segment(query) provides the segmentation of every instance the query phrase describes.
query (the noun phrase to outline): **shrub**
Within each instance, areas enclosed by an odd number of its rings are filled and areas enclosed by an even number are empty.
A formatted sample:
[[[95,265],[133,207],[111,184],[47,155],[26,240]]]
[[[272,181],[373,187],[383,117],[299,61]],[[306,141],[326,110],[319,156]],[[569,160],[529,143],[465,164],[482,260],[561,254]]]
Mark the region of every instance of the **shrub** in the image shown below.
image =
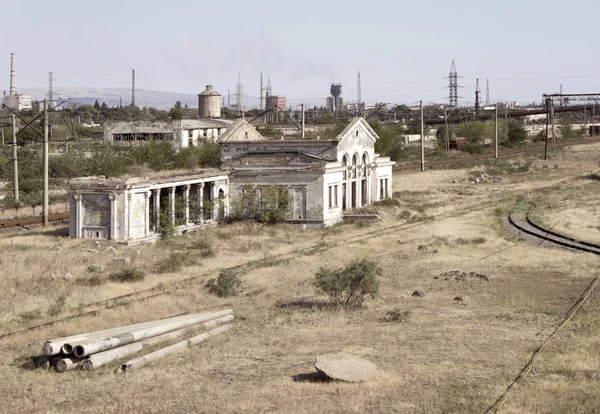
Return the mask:
[[[133,282],[142,281],[145,277],[145,273],[137,269],[125,269],[118,272],[114,273],[109,276],[109,280],[115,282],[119,282],[123,283],[128,282]]]
[[[165,259],[160,261],[155,265],[154,272],[159,274],[166,273],[174,273],[179,271],[183,267],[187,265],[193,264],[193,257],[189,255],[189,252],[185,253],[171,252],[169,256]]]
[[[379,285],[378,275],[379,277],[383,271],[375,263],[366,259],[359,259],[352,262],[344,268],[336,269],[320,268],[316,275],[315,286],[328,295],[331,301],[338,306],[346,308],[353,308],[360,307],[368,297],[374,298],[378,295]]]
[[[222,297],[232,296],[236,295],[242,291],[242,281],[238,273],[230,269],[226,269],[221,271],[216,279],[212,279],[207,282],[206,286],[209,290],[212,293]]]
[[[411,315],[411,309],[405,310],[394,309],[394,310],[387,312],[383,319],[384,322],[407,322]]]
[[[201,239],[195,241],[191,243],[189,247],[190,249],[198,251],[198,255],[202,258],[207,258],[214,257],[215,253],[210,242],[205,239]]]
[[[50,306],[48,310],[48,315],[51,316],[56,316],[61,313],[63,309],[66,302],[66,297],[65,295],[61,295],[56,299],[55,303]]]

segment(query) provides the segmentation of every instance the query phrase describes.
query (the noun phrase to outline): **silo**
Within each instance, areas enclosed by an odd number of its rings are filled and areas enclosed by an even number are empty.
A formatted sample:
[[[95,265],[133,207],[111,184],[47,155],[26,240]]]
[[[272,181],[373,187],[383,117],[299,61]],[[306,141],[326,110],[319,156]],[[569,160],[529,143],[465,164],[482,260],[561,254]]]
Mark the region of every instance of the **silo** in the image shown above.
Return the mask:
[[[221,118],[221,95],[217,92],[213,90],[213,86],[209,84],[210,85],[206,85],[206,90],[198,95],[198,109],[199,117],[204,118]]]

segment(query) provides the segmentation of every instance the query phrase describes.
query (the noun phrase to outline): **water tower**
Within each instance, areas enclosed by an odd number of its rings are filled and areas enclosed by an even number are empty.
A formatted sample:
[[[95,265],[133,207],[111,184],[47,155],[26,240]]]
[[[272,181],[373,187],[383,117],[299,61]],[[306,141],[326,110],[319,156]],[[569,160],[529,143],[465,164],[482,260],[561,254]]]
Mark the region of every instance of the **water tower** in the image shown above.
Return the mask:
[[[206,90],[198,95],[198,111],[199,117],[204,118],[221,118],[221,95],[213,89],[213,86],[209,84],[210,85],[206,85]]]
[[[342,84],[340,83],[333,83],[330,87],[330,93],[333,98],[333,110],[338,112],[341,108],[342,104],[342,100],[341,96],[342,92]]]

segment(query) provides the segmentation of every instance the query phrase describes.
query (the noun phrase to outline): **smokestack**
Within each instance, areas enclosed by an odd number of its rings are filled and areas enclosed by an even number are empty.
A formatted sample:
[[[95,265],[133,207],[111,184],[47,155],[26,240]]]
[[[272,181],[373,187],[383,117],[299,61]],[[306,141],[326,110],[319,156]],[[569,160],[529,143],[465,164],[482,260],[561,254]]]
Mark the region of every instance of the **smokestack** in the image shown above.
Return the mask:
[[[16,95],[15,82],[15,78],[14,59],[14,53],[11,53],[11,61],[10,80],[10,91],[9,93],[11,96]]]

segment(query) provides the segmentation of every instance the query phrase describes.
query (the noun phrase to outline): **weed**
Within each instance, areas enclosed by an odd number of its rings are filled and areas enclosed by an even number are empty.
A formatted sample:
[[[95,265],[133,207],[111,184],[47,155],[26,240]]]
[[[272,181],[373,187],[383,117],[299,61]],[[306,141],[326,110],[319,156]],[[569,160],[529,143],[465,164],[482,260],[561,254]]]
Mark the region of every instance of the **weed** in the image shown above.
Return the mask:
[[[404,322],[408,321],[411,316],[412,312],[411,309],[404,310],[394,309],[394,310],[387,312],[383,318],[381,319],[385,322]]]
[[[428,215],[424,213],[420,213],[422,214],[412,216],[408,221],[408,223],[413,223],[430,221],[435,219],[435,217],[433,216]]]
[[[234,296],[242,291],[242,281],[239,274],[233,270],[229,269],[221,271],[216,279],[209,280],[205,285],[211,293],[215,294],[222,297]]]
[[[412,215],[411,211],[407,209],[404,209],[399,213],[398,218],[398,219],[403,220],[408,220],[410,219]]]
[[[310,256],[322,251],[329,249],[331,247],[331,243],[325,242],[326,241],[321,241],[316,245],[311,248],[304,253],[306,256]]]
[[[281,265],[288,264],[290,260],[288,259],[281,259],[269,257],[264,257],[266,258],[261,259],[251,262],[249,266],[252,268],[258,268],[275,267]]]
[[[400,201],[398,199],[394,198],[386,198],[384,199],[373,203],[377,206],[391,207],[395,207],[400,205]]]
[[[48,309],[48,312],[47,312],[49,316],[56,316],[61,313],[63,309],[66,302],[66,295],[61,295],[56,299],[55,303],[51,305]]]
[[[505,208],[503,207],[496,207],[494,210],[494,214],[498,216],[500,216],[504,214],[505,210]]]
[[[476,238],[470,239],[466,239],[460,238],[456,239],[456,243],[462,245],[481,244],[485,243],[486,239],[483,237],[478,237]]]
[[[40,318],[41,316],[41,311],[38,309],[35,310],[22,312],[17,315],[23,320],[26,321],[32,321]]]
[[[194,240],[189,246],[189,249],[193,250],[198,251],[198,255],[202,258],[207,258],[214,257],[215,253],[209,241],[205,239]]]
[[[344,268],[336,269],[322,268],[316,273],[314,285],[330,297],[331,302],[341,307],[348,308],[359,308],[367,297],[375,298],[379,290],[379,283],[378,276],[382,275],[382,270],[375,262],[365,259],[359,259],[352,262]]]
[[[98,275],[94,275],[86,279],[77,279],[77,283],[84,286],[93,287],[100,286],[106,283],[106,279]]]
[[[136,269],[124,269],[120,271],[115,273],[114,273],[109,276],[109,280],[122,283],[129,282],[136,282],[144,280],[146,274],[140,270]]]
[[[195,263],[195,260],[191,254],[190,256],[190,252],[183,253],[175,252],[171,252],[167,258],[160,261],[155,265],[154,270],[155,273],[163,274],[166,273],[175,273],[181,270],[185,266],[191,265]]]

